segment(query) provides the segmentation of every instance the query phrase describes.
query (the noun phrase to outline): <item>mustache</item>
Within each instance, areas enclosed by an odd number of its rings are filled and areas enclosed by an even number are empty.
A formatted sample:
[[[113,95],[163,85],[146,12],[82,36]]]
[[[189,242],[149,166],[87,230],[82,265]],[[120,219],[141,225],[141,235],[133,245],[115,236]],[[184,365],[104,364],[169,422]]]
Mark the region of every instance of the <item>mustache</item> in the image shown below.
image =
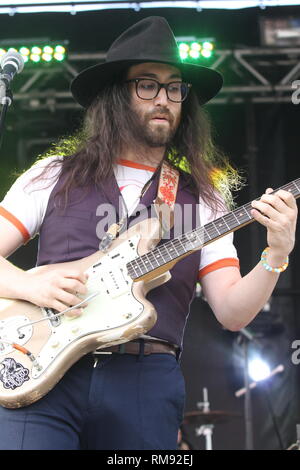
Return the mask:
[[[161,108],[153,110],[148,113],[147,114],[147,119],[151,120],[152,118],[157,117],[165,118],[171,122],[173,122],[174,119],[168,108],[161,107]]]

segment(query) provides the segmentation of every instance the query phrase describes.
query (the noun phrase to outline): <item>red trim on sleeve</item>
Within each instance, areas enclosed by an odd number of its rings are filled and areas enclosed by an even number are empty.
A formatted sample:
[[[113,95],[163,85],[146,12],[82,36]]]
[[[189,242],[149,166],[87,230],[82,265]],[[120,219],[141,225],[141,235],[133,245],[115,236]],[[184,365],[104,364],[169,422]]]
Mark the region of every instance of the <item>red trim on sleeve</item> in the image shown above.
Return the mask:
[[[1,205],[0,207],[0,215],[13,224],[21,233],[24,239],[24,243],[28,241],[30,239],[30,235],[28,231],[24,225],[12,214],[4,208]]]
[[[239,260],[236,258],[225,258],[214,262],[206,266],[199,271],[198,276],[198,280],[199,280],[204,276],[210,272],[212,272],[218,269],[225,267],[235,267],[239,268],[240,266]]]

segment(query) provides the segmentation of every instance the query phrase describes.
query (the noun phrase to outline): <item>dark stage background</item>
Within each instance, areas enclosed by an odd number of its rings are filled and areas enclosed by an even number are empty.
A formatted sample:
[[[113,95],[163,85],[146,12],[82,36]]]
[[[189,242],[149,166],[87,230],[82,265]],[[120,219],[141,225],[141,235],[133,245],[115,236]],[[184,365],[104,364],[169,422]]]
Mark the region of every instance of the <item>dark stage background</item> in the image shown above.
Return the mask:
[[[0,40],[11,38],[41,37],[69,39],[71,52],[92,52],[105,51],[118,34],[135,22],[147,16],[156,15],[165,16],[177,36],[193,35],[214,36],[223,47],[259,46],[259,19],[261,15],[300,14],[300,8],[277,8],[264,11],[253,9],[234,11],[207,10],[197,13],[191,10],[168,9],[132,11],[108,11],[77,14],[37,14],[9,16],[0,15]],[[246,178],[246,185],[236,196],[236,201],[239,206],[251,200],[254,189],[256,198],[268,187],[275,188],[299,177],[299,106],[289,103],[275,103],[255,104],[249,103],[233,104],[213,104],[206,106],[214,124],[216,141]],[[263,354],[273,367],[283,363],[285,371],[270,380],[267,388],[260,385],[253,391],[254,449],[275,449],[286,448],[296,440],[296,424],[300,422],[299,409],[299,366],[293,365],[291,360],[293,340],[300,339],[299,324],[299,244],[297,240],[288,269],[281,277],[270,303],[269,310],[263,312],[248,328],[260,336]],[[207,387],[211,409],[237,413],[226,422],[215,425],[213,439],[214,449],[245,449],[244,398],[236,398],[234,392],[243,386],[243,364],[241,350],[238,340],[239,334],[226,331],[217,322],[208,305],[200,295],[193,301],[186,329],[182,366],[187,389],[186,411],[197,410],[197,403],[202,401],[203,388]],[[34,111],[24,108],[16,100],[9,112],[0,158],[0,200],[14,180],[13,172],[29,166],[39,153],[45,150],[53,140],[71,132],[77,127],[81,116],[81,110]],[[240,258],[242,274],[246,274],[259,260],[260,254],[266,245],[265,229],[256,224],[252,224],[235,233],[235,241]],[[38,240],[31,241],[12,256],[10,260],[24,269],[34,266]],[[199,449],[204,449],[204,437],[196,437],[196,429],[200,424],[188,422],[182,430],[193,447]]]

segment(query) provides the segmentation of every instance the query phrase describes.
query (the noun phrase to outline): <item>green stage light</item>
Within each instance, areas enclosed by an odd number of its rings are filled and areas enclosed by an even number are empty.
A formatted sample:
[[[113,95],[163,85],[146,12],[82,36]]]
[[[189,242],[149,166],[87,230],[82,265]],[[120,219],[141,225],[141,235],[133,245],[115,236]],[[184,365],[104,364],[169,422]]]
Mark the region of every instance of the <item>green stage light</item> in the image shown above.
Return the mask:
[[[182,60],[189,60],[193,62],[202,62],[207,60],[211,58],[214,54],[215,42],[213,38],[207,38],[185,37],[177,38],[178,43],[179,53]]]
[[[207,59],[211,57],[212,55],[212,51],[211,51],[207,49],[203,49],[201,52],[202,56]]]
[[[23,57],[24,59],[24,56],[28,58],[29,54],[30,56],[30,52],[29,48],[25,47],[21,47],[19,50],[19,52]]]
[[[50,62],[52,59],[52,54],[51,54],[44,52],[42,55],[42,60],[46,62]]]
[[[31,54],[36,55],[40,55],[42,54],[42,50],[41,48],[37,46],[33,46],[31,49]]]
[[[54,58],[58,61],[60,62],[64,60],[65,59],[65,55],[61,53],[55,52],[54,54]]]
[[[41,56],[38,54],[31,54],[30,56],[30,60],[35,63],[37,63],[41,61]]]
[[[188,56],[188,52],[190,48],[190,46],[188,44],[184,43],[180,43],[179,46],[179,54],[182,60],[186,59]]]
[[[187,43],[180,43],[179,46],[179,50],[183,52],[188,52],[188,51],[190,47]]]
[[[199,51],[195,50],[190,50],[189,54],[191,58],[192,57],[194,59],[198,59],[200,55]]]
[[[208,50],[212,51],[214,47],[213,43],[209,42],[210,41],[205,41],[203,44],[203,48]]]
[[[52,55],[54,51],[53,47],[52,47],[48,45],[44,47],[43,50],[44,53]]]
[[[195,51],[199,51],[198,52],[200,51],[202,46],[201,45],[201,44],[197,42],[193,42],[191,45],[191,49]]]
[[[68,42],[64,41],[53,43],[50,41],[41,40],[39,44],[39,40],[35,40],[30,43],[26,44],[25,39],[22,40],[14,40],[13,43],[15,47],[13,48],[9,46],[8,42],[0,41],[0,57],[6,53],[10,49],[19,52],[22,56],[25,62],[32,65],[39,64],[48,64],[60,62],[64,61],[67,57],[67,52],[66,48],[63,44]]]
[[[64,46],[58,45],[55,48],[55,52],[61,54],[63,54],[63,56],[66,52],[66,50]]]

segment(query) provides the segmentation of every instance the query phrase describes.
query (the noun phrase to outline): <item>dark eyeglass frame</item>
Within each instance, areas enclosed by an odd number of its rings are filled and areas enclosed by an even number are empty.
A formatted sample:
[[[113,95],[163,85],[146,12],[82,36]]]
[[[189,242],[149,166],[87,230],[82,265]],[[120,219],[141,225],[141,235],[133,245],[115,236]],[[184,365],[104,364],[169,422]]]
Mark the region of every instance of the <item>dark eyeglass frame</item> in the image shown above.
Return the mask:
[[[167,98],[171,101],[176,103],[180,103],[184,101],[187,97],[190,89],[192,86],[192,84],[185,82],[178,81],[174,81],[167,83],[161,83],[154,79],[145,77],[140,77],[142,78],[137,78],[126,80],[125,83],[135,83],[135,88],[137,96],[141,99],[146,100],[150,100],[155,99],[158,95],[161,89],[163,88],[166,90]],[[158,84],[158,89],[156,95],[151,98],[145,98],[141,97],[138,93],[138,85],[140,81],[142,81],[143,80],[152,81]],[[186,86],[186,95],[183,99],[179,100],[174,100],[169,97],[169,92],[168,87],[174,83],[178,84],[179,83]]]

